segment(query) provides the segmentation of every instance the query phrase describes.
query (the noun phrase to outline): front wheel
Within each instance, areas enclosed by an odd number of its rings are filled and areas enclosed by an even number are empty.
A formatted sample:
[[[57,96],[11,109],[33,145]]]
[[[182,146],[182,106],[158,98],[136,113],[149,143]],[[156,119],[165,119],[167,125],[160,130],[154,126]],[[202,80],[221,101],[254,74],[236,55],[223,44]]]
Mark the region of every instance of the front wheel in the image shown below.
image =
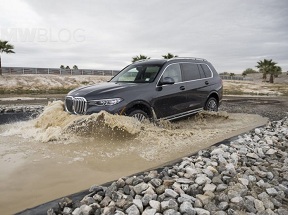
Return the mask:
[[[147,119],[149,118],[146,112],[145,112],[141,110],[135,110],[131,112],[128,114],[128,116],[136,118],[138,121],[142,122]]]
[[[207,101],[205,105],[204,110],[217,112],[218,110],[218,104],[217,100],[213,97],[210,97]]]

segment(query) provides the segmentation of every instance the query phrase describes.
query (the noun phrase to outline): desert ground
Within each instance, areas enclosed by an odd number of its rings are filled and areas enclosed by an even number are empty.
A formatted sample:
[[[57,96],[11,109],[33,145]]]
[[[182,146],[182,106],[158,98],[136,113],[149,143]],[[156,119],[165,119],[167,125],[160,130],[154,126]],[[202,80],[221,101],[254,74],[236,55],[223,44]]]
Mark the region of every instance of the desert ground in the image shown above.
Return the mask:
[[[107,131],[87,130],[84,136],[80,132],[93,122],[97,123],[97,116],[92,117],[87,116],[79,117],[68,115],[63,109],[63,99],[66,92],[76,87],[106,81],[112,78],[107,76],[80,76],[34,75],[12,76],[0,76],[0,106],[6,108],[18,106],[45,106],[44,112],[35,119],[23,122],[0,125],[0,154],[1,164],[0,189],[2,194],[0,198],[0,210],[8,214],[16,212],[68,194],[82,190],[93,184],[99,184],[163,164],[188,155],[210,146],[220,141],[248,131],[256,127],[265,125],[268,120],[279,120],[288,115],[288,101],[287,97],[288,87],[287,76],[279,77],[274,84],[262,82],[261,77],[256,77],[254,82],[223,80],[225,95],[220,109],[220,113],[215,115],[201,115],[186,119],[178,122],[157,127],[148,124],[140,125],[128,118],[119,118],[104,114]],[[121,127],[121,135],[126,137],[120,140],[116,138],[117,134],[104,138],[103,133],[115,133],[115,127]],[[76,135],[69,132],[71,128],[76,128]]]

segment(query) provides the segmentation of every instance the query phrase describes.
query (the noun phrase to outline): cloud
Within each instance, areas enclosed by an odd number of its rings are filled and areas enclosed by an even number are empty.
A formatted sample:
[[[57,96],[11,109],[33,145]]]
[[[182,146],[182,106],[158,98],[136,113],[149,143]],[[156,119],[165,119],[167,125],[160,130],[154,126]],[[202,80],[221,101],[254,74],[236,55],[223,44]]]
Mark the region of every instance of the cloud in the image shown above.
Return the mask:
[[[17,38],[11,41],[15,46],[16,55],[6,55],[3,61],[3,66],[21,66],[58,67],[62,64],[76,65],[80,68],[111,69],[120,69],[129,63],[132,57],[139,54],[144,54],[154,58],[160,58],[164,54],[171,52],[180,56],[190,56],[206,58],[213,63],[219,72],[227,71],[240,72],[249,67],[254,67],[257,61],[264,57],[275,60],[282,67],[284,71],[288,70],[287,60],[288,32],[287,20],[288,2],[274,0],[244,1],[236,0],[232,1],[226,0],[209,1],[183,0],[179,1],[165,0],[152,0],[137,2],[130,0],[100,0],[96,1],[88,0],[81,1],[77,0],[48,1],[28,0],[24,1],[14,0],[4,0],[4,7],[0,9],[0,17],[4,24],[0,32],[0,39],[3,35],[3,30],[18,29]],[[31,41],[23,40],[24,31],[30,32]],[[31,36],[31,32],[36,32],[35,36]],[[18,35],[22,30],[22,38]]]

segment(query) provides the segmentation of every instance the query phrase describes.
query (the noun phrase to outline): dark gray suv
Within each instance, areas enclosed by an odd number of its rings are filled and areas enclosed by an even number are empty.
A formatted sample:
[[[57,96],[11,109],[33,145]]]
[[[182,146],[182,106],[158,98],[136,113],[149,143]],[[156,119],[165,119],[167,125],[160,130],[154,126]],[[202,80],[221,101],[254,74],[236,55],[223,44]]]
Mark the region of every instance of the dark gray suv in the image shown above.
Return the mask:
[[[152,59],[139,61],[129,65],[122,70],[108,82],[95,85],[81,87],[69,92],[65,99],[65,110],[74,114],[88,114],[97,113],[103,110],[113,114],[126,115],[135,117],[140,120],[147,118],[156,120],[160,118],[171,120],[197,113],[202,110],[217,111],[222,99],[222,81],[212,64],[204,59],[194,58],[174,58],[166,60],[162,59],[154,60]]]

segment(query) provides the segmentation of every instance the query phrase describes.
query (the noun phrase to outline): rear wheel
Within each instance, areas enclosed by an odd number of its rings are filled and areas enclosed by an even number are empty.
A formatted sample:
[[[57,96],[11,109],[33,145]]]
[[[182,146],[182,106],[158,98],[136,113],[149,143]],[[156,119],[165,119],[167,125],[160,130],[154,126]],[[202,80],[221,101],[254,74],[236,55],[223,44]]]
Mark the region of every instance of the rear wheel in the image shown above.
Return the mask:
[[[217,100],[213,97],[210,97],[207,101],[205,105],[204,110],[217,112],[218,110],[218,104]]]
[[[146,112],[145,112],[141,110],[135,110],[131,112],[128,114],[128,116],[133,117],[140,121],[141,122],[142,122],[147,119],[149,118]]]

